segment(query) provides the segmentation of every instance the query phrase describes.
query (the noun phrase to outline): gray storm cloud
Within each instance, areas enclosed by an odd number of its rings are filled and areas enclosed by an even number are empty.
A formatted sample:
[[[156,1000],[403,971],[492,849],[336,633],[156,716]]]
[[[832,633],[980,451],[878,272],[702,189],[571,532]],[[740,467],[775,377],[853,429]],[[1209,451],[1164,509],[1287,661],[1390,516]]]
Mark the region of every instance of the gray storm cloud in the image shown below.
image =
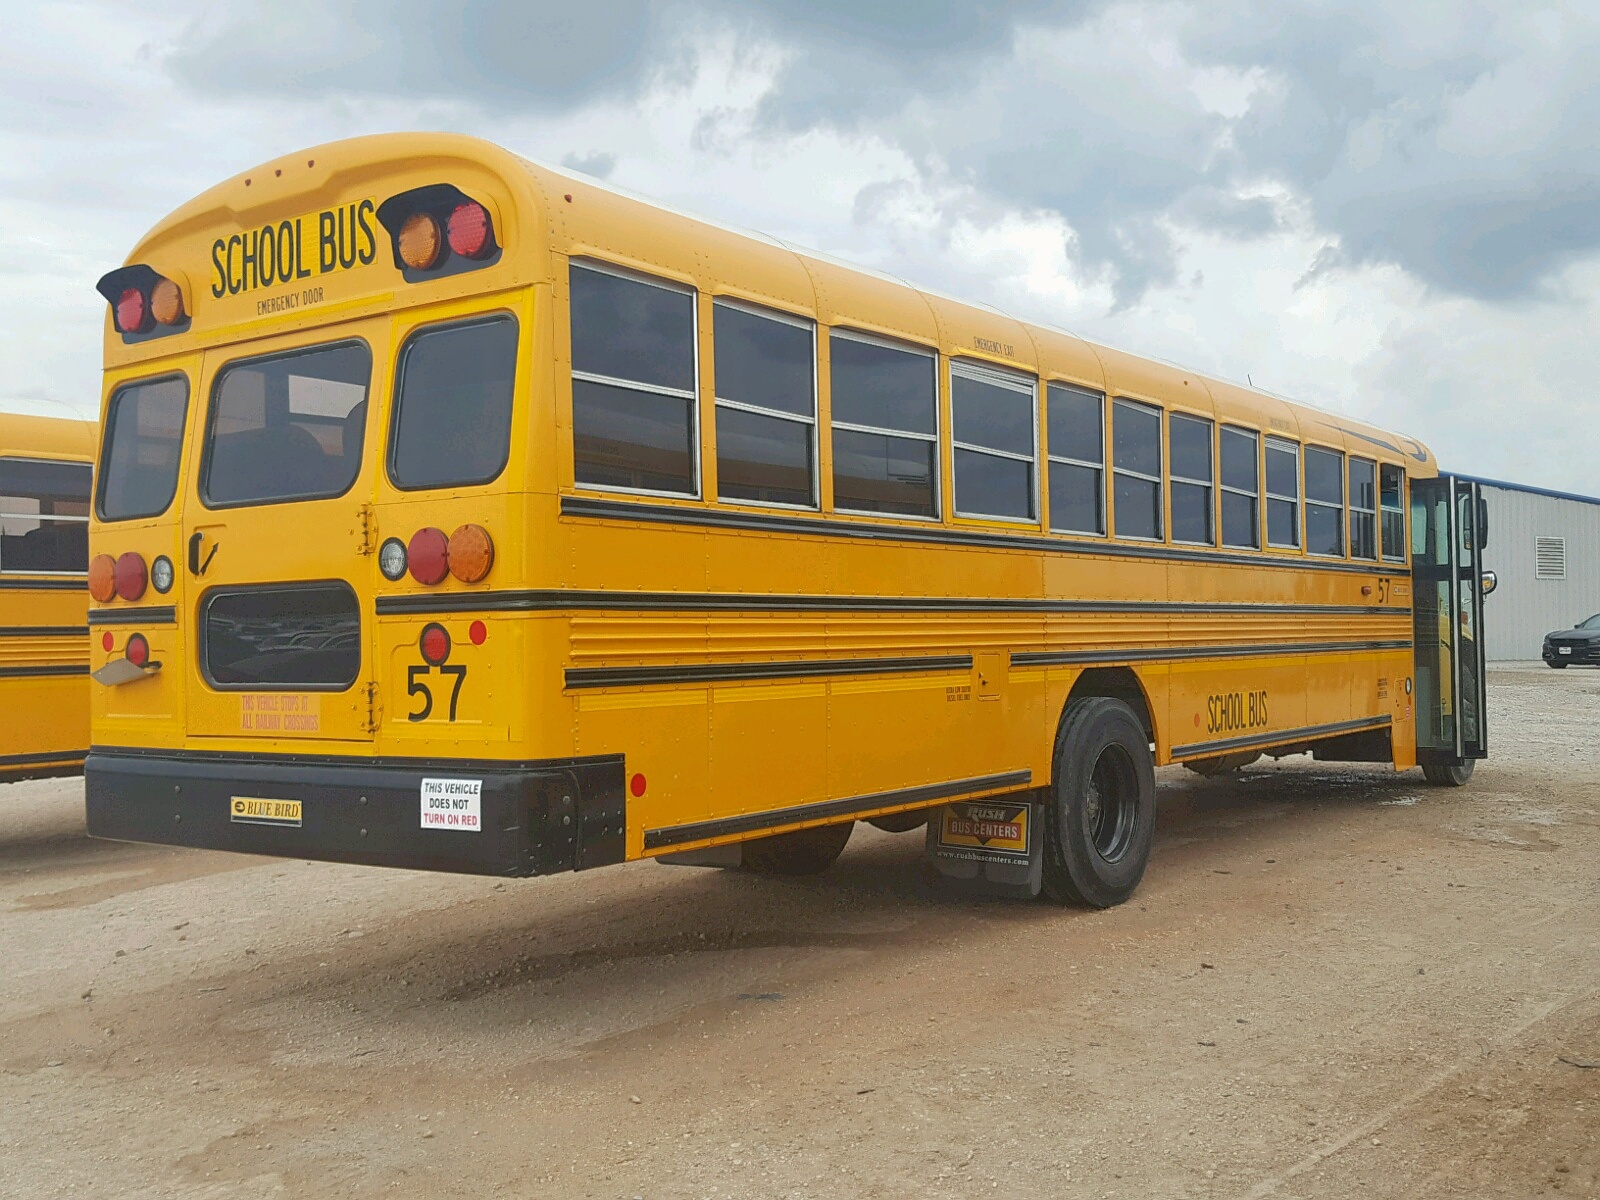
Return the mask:
[[[581,5],[429,0],[338,0],[212,12],[192,25],[169,62],[190,87],[216,94],[441,96],[506,112],[566,112],[600,100],[637,98],[664,80],[693,75],[697,42],[719,32],[774,52],[780,65],[757,111],[756,131],[774,139],[820,128],[867,132],[893,141],[928,171],[954,174],[1002,203],[1058,213],[1077,234],[1071,252],[1089,268],[1112,267],[1122,304],[1174,277],[1173,223],[1249,239],[1277,226],[1273,205],[1253,193],[1265,181],[1304,199],[1350,263],[1395,263],[1437,290],[1500,300],[1524,297],[1600,242],[1600,90],[1589,85],[1600,22],[1572,7],[1528,11],[1502,6],[1353,0],[1312,6],[1253,0],[1230,3],[1115,4],[1104,0],[860,4],[846,0],[612,0]],[[1191,78],[1210,69],[1258,80],[1244,112],[1224,114],[1204,105]]]

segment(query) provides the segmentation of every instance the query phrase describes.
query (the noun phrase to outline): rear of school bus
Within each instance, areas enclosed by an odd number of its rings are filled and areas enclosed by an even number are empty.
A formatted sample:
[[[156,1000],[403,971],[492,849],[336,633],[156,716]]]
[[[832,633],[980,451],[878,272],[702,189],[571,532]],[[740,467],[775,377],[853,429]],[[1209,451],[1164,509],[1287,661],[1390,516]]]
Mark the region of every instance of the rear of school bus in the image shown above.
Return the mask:
[[[95,836],[374,864],[505,874],[543,873],[623,859],[622,758],[574,760],[530,740],[528,731],[556,726],[533,708],[561,688],[513,607],[474,612],[474,594],[538,574],[542,544],[528,526],[553,518],[554,496],[528,482],[553,479],[550,445],[527,434],[552,422],[532,408],[549,405],[548,265],[542,201],[521,161],[481,142],[442,135],[354,139],[271,162],[214,188],[163,221],[99,287],[108,305],[103,431],[91,543],[92,751],[86,766],[89,831]]]

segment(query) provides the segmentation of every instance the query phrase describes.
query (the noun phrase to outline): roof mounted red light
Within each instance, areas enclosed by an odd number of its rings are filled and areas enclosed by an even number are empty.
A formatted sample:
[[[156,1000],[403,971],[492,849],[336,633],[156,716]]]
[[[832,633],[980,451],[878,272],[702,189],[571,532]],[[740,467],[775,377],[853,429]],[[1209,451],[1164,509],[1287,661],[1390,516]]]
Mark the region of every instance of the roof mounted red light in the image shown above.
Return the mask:
[[[122,333],[141,333],[148,329],[150,316],[148,303],[143,292],[138,287],[127,287],[121,293],[115,305],[115,322],[118,331]]]
[[[455,207],[448,218],[447,227],[447,239],[452,252],[471,259],[481,258],[493,248],[489,216],[483,205],[475,201],[468,201]]]

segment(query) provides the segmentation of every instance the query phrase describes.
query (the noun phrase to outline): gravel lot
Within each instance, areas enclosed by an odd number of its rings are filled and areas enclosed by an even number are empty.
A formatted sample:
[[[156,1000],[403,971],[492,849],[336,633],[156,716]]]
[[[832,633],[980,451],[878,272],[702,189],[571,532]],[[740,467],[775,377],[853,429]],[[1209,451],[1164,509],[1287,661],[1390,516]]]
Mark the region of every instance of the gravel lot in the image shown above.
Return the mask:
[[[22,1197],[592,1196],[597,1197],[1515,1197],[1600,1195],[1600,673],[1528,665],[1491,673],[1492,756],[1465,791],[1434,791],[1412,774],[1290,760],[1217,783],[1163,770],[1155,861],[1134,901],[1105,913],[951,896],[925,876],[919,834],[890,836],[862,825],[833,872],[799,882],[645,863],[552,880],[500,882],[93,842],[83,836],[80,780],[0,786],[0,1195]]]

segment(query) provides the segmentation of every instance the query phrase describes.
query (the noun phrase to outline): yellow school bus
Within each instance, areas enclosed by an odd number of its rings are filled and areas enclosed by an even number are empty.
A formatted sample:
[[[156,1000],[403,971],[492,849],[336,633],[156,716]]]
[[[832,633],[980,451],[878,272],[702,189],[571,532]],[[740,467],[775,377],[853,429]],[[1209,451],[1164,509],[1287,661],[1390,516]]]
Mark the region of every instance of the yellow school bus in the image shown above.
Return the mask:
[[[1263,752],[1386,763],[1459,784],[1482,751],[1481,690],[1460,722],[1462,680],[1482,689],[1475,644],[1440,645],[1437,601],[1458,605],[1470,572],[1454,522],[1479,516],[1420,442],[942,297],[762,236],[695,219],[462,136],[386,135],[330,144],[272,161],[210,189],[157,225],[98,286],[107,304],[103,429],[91,539],[93,748],[86,768],[89,830],[99,836],[349,862],[509,875],[542,875],[648,857],[803,873],[832,863],[857,820],[920,830],[941,870],[979,884],[1107,906],[1132,893],[1149,855],[1156,764],[1223,772]]]
[[[83,588],[87,559],[90,483],[95,445],[92,421],[6,411],[0,405],[0,714],[0,782],[80,771],[89,745],[87,603]]]

